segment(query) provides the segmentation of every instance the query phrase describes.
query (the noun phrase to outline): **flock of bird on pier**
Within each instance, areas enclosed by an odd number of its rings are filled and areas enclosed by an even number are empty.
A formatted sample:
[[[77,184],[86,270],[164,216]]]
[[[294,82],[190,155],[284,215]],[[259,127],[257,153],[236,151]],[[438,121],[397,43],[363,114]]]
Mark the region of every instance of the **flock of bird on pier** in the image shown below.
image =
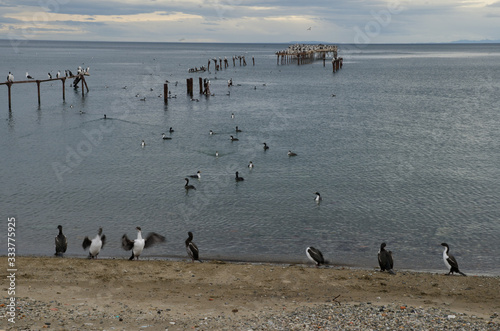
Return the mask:
[[[138,260],[144,249],[152,246],[153,244],[165,242],[165,237],[154,232],[150,233],[143,239],[141,227],[136,227],[137,235],[137,239],[129,239],[127,235],[123,234],[121,243],[122,249],[133,252],[128,260]],[[102,227],[100,227],[96,236],[91,239],[87,236],[83,240],[82,246],[84,250],[89,249],[88,259],[96,259],[106,242],[106,237],[103,233]],[[385,271],[393,275],[396,274],[393,269],[394,267],[392,252],[385,249],[386,243],[381,244],[377,257],[381,273]],[[443,261],[448,270],[447,276],[456,273],[466,277],[464,273],[459,270],[458,264],[454,256],[449,253],[449,245],[446,243],[441,243],[444,248],[443,255]],[[68,245],[67,237],[63,233],[61,224],[57,226],[59,232],[55,239],[55,255],[61,257],[66,252]],[[202,262],[199,257],[199,250],[197,246],[193,241],[193,233],[189,230],[188,237],[185,241],[186,251],[192,262],[197,261]],[[311,246],[306,248],[306,255],[317,267],[328,264],[320,250]],[[238,181],[238,171],[236,177]],[[189,181],[186,177],[187,185]]]
[[[82,75],[89,75],[90,68],[88,67],[85,69],[80,66],[77,69],[77,73],[75,76],[72,71],[68,69],[64,71],[64,75],[62,75],[60,70],[58,70],[54,77],[51,72],[47,72],[48,79],[59,79],[64,77],[67,78],[73,78],[77,79]],[[6,82],[9,83],[15,83],[14,74],[11,73],[13,72],[9,72],[7,76],[7,78]],[[26,76],[25,74],[26,79],[31,80],[35,80],[35,78],[27,72],[26,71]],[[75,86],[79,81],[74,80],[76,81],[72,84]]]

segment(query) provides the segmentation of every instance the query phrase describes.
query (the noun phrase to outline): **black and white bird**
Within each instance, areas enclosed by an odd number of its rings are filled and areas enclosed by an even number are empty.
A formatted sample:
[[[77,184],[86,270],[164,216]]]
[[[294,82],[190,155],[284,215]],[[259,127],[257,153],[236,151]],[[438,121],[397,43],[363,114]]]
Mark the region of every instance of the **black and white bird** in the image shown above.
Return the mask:
[[[236,138],[234,138],[231,134],[230,139],[232,141],[237,141],[240,139]]]
[[[49,77],[47,78],[52,79],[52,75],[49,71],[48,76]]]
[[[10,71],[7,77],[7,81],[9,82],[13,82],[14,80],[14,76]]]
[[[269,148],[269,147],[266,143],[265,141],[263,144],[264,145],[263,149],[266,150],[270,149]]]
[[[192,243],[193,237],[193,236],[192,232],[188,232],[188,237],[185,241],[186,250],[189,256],[192,260],[193,263],[196,259],[197,260],[200,262],[202,262],[199,258],[199,250],[197,246],[193,241]]]
[[[251,160],[248,165],[248,168],[252,169],[254,166],[253,162]]]
[[[378,260],[381,271],[386,271],[386,270],[391,274],[396,274],[393,270],[393,263],[392,252],[390,251],[385,250],[386,244],[385,242],[381,244],[380,249],[378,253]]]
[[[289,156],[297,156],[297,154],[293,152],[290,150],[289,150],[287,154]]]
[[[319,267],[321,265],[326,263],[324,258],[321,252],[317,249],[311,246],[306,248],[306,254],[309,259],[316,264],[316,267]]]
[[[67,248],[67,239],[65,235],[63,234],[61,225],[57,225],[59,226],[57,227],[59,231],[58,235],[55,238],[55,255],[58,256],[62,257],[64,252],[66,252]]]
[[[167,134],[163,133],[162,134],[162,139],[165,140],[171,140],[172,138],[165,135]]]
[[[26,78],[29,79],[34,79],[31,75],[30,76],[28,72],[26,72]]]
[[[447,243],[441,243],[441,245],[445,247],[443,253],[443,260],[445,265],[449,270],[450,271],[446,274],[449,275],[455,273],[455,272],[460,274],[463,276],[467,276],[459,270],[457,261],[453,255],[449,254],[449,247]]]
[[[322,199],[322,198],[319,192],[315,192],[316,198],[315,196],[315,201],[318,203],[323,200]]]
[[[83,249],[85,250],[89,247],[89,254],[88,258],[91,259],[96,258],[100,251],[104,246],[106,241],[106,236],[102,234],[103,231],[101,226],[98,231],[98,234],[92,239],[87,238],[89,237],[85,237],[82,244]]]
[[[185,179],[186,182],[184,186],[186,190],[190,190],[191,189],[196,190],[195,186],[189,184],[189,180],[190,179],[186,178]]]
[[[61,73],[59,70],[56,75],[56,78],[60,78],[61,77]]]
[[[129,260],[133,260],[134,258],[138,259],[144,249],[149,247],[156,243],[160,243],[165,241],[165,237],[153,232],[148,234],[144,240],[142,237],[142,232],[140,227],[136,227],[137,231],[138,231],[136,239],[132,240],[129,239],[125,233],[122,237],[122,248],[125,250],[132,250],[132,254]]]
[[[201,171],[196,171],[198,172],[194,175],[189,175],[190,179],[191,178],[201,179]]]
[[[242,130],[237,127],[239,126],[237,126],[236,125],[235,132],[239,133],[237,132],[242,132]]]
[[[146,145],[145,141],[143,140],[142,139],[141,146],[143,147],[147,146]]]
[[[243,177],[239,177],[239,172],[236,172],[235,175],[235,179],[237,182],[242,181],[244,181],[244,178]]]

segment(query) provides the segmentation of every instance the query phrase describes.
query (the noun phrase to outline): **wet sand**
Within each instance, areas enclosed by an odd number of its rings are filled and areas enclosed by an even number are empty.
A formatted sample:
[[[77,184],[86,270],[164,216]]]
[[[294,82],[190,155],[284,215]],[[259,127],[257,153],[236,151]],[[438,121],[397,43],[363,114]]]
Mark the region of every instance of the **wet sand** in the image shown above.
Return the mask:
[[[95,329],[136,330],[140,329],[163,330],[179,330],[196,328],[203,324],[202,329],[218,329],[221,324],[212,324],[205,322],[220,318],[237,329],[258,316],[270,316],[326,304],[337,306],[364,303],[381,306],[391,304],[400,307],[446,308],[451,311],[481,318],[486,321],[498,323],[500,310],[500,277],[470,276],[447,276],[439,274],[398,271],[396,275],[380,272],[375,269],[363,270],[328,266],[317,268],[312,265],[295,265],[232,263],[217,261],[198,262],[149,260],[133,261],[118,259],[89,260],[80,258],[29,257],[16,257],[16,294],[17,304],[15,329],[22,329]],[[4,284],[2,306],[0,310],[4,316],[9,298]],[[14,326],[2,319],[0,329]],[[0,257],[0,265],[7,266],[7,257]],[[6,267],[0,273],[1,279],[6,279]]]

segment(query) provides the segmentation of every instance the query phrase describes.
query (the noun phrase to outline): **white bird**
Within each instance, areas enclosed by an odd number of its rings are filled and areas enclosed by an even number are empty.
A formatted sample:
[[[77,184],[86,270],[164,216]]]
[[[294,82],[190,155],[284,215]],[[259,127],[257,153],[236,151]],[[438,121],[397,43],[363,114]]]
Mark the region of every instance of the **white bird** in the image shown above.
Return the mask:
[[[28,72],[26,72],[26,78],[29,79],[34,79],[31,75],[30,76]]]
[[[14,76],[10,71],[7,77],[7,81],[9,82],[13,82],[14,80]]]
[[[316,198],[315,196],[315,200],[318,204],[322,199],[322,198],[319,192],[315,192]]]
[[[252,169],[254,166],[252,161],[250,161],[248,165],[248,168]]]
[[[147,146],[146,145],[145,141],[143,140],[142,139],[141,146],[143,147]]]
[[[56,75],[56,78],[60,78],[61,73],[60,72],[59,70]]]
[[[125,233],[122,237],[122,248],[125,250],[132,250],[132,254],[129,260],[133,260],[135,258],[138,260],[143,250],[144,249],[149,247],[156,243],[160,243],[165,241],[165,237],[153,232],[148,234],[145,240],[142,237],[142,231],[140,227],[136,227],[137,231],[138,231],[137,235],[137,239],[132,240],[128,239],[127,235]]]
[[[106,236],[102,234],[102,227],[100,227],[98,231],[98,233],[92,240],[85,236],[82,246],[84,250],[90,247],[89,250],[89,254],[88,259],[96,258],[97,260],[97,256],[102,248],[104,247],[106,239]]]

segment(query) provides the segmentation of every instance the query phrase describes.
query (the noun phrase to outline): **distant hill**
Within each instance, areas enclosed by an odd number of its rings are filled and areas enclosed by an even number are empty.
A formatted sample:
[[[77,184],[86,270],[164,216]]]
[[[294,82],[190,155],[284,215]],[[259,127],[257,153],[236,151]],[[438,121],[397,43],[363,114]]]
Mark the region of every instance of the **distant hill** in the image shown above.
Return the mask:
[[[500,40],[493,40],[485,39],[483,40],[461,40],[450,42],[453,43],[500,43]]]

